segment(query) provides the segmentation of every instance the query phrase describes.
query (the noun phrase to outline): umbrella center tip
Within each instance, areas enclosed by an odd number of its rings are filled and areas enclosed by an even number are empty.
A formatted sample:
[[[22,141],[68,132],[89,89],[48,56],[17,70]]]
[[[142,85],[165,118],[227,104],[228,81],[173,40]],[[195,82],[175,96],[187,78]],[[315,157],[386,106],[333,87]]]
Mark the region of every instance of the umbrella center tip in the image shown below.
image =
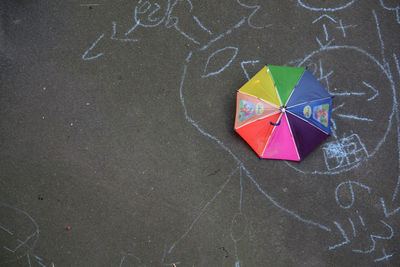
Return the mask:
[[[286,113],[286,106],[281,106],[280,109],[280,111],[284,113],[285,111]]]

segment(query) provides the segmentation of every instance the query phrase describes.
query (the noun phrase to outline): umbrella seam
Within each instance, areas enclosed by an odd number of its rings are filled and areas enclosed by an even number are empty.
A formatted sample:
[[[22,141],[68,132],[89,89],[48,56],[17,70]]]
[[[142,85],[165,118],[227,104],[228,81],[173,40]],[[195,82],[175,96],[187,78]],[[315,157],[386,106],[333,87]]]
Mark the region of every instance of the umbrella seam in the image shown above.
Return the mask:
[[[272,81],[274,85],[275,90],[279,99],[281,107],[283,104],[283,103],[277,88],[277,86],[273,76],[269,68],[270,67],[266,65],[267,69],[267,73],[269,73],[271,77]]]
[[[311,125],[317,129],[321,131],[329,136],[329,133],[328,133],[316,126],[310,122],[302,118],[296,114],[295,114],[290,111],[286,111],[288,112],[294,116],[306,122]]]
[[[322,98],[309,101],[304,102],[294,105],[293,105],[289,107],[287,107],[287,109],[299,106],[300,105],[302,105],[310,103],[317,101],[320,101],[331,98],[331,99],[335,98],[332,96],[328,96],[330,97],[326,97]]]
[[[269,136],[261,155],[260,158],[263,158],[263,156],[268,145],[270,141],[271,137],[273,134],[277,126],[274,126],[274,127]],[[282,119],[283,113],[281,113],[278,119],[279,122]]]
[[[288,117],[286,114],[286,119],[289,129],[292,139],[292,140],[294,143],[296,150],[297,155],[298,157],[299,162],[301,159],[297,145],[296,140],[295,142],[294,136],[292,131],[291,126],[288,119]]]
[[[240,91],[240,89],[236,92],[239,93],[244,94],[250,96],[251,96],[260,100],[274,106],[275,107],[279,109],[279,106],[272,103],[264,99],[258,97],[254,95],[250,94],[249,93]]]

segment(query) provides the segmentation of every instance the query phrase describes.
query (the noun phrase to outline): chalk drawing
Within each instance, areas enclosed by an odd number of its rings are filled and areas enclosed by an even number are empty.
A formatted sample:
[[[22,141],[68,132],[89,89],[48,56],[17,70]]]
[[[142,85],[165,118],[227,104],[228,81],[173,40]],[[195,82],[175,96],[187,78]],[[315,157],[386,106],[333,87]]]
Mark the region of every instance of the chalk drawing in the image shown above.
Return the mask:
[[[127,36],[132,32],[139,26],[141,25],[140,22],[140,20],[138,20],[125,34],[125,36]]]
[[[344,38],[348,37],[347,36],[346,29],[351,29],[356,27],[359,25],[343,25],[343,23],[341,19],[339,21],[339,26],[336,26],[336,29],[340,29],[342,32]]]
[[[323,24],[323,28],[325,36],[325,41],[328,41],[329,39],[329,35],[327,31],[326,26],[327,25]]]
[[[382,235],[370,234],[369,237],[370,243],[370,247],[367,249],[352,249],[352,252],[357,253],[365,254],[369,254],[375,251],[376,249],[376,241],[379,240],[390,240],[394,235],[394,230],[389,224],[382,220],[380,220],[380,222],[384,227],[388,233],[387,235]],[[342,236],[343,240],[343,241],[334,245],[328,247],[328,250],[334,250],[340,247],[348,245],[352,242],[351,241],[350,239],[343,228],[341,224],[336,221],[333,222],[340,232]],[[353,228],[353,235],[355,238],[356,234],[353,222],[349,220],[350,221]]]
[[[338,96],[362,96],[368,94],[365,92],[347,92],[349,91],[339,92],[330,90],[331,95]],[[367,99],[367,101],[375,100],[374,99],[378,96],[379,96],[379,91],[371,85],[367,83],[364,81],[362,81],[362,84],[369,89],[375,94]],[[328,85],[328,89],[330,89],[329,86],[328,79],[326,79],[330,77],[324,77]],[[333,74],[333,71],[331,71],[330,74]],[[337,88],[336,90],[338,90]],[[339,91],[341,91],[340,89]]]
[[[371,193],[371,189],[370,187],[355,181],[346,181],[341,183],[336,187],[335,194],[335,199],[337,203],[341,208],[348,209],[352,207],[354,203],[355,199],[353,185],[355,185],[368,191],[368,193]],[[345,186],[346,186],[351,195],[351,202],[347,205],[343,205],[339,198],[339,190]]]
[[[389,262],[389,258],[391,258],[394,254],[395,253],[390,254],[386,254],[386,252],[384,248],[382,248],[382,251],[383,257],[378,258],[373,261],[375,262],[386,261],[387,263]]]
[[[169,9],[167,13],[167,16],[165,24],[166,28],[172,28],[172,27],[177,30],[180,34],[189,40],[198,45],[201,43],[192,36],[182,30],[179,26],[179,18],[176,16],[172,16],[172,13],[178,2],[180,2],[179,0],[175,0]]]
[[[337,169],[347,168],[360,162],[366,157],[368,157],[368,153],[364,145],[361,140],[357,134],[353,134],[349,136],[339,139],[325,143],[322,148],[324,157],[325,165],[329,171],[333,172]]]
[[[146,28],[153,28],[161,25],[164,23],[165,28],[170,29],[174,29],[182,36],[196,45],[201,45],[201,50],[205,50],[217,41],[231,34],[236,29],[242,26],[246,20],[249,27],[256,29],[264,29],[273,25],[271,24],[267,24],[263,26],[257,26],[252,23],[252,18],[260,9],[259,5],[250,6],[242,3],[238,0],[235,1],[242,7],[252,10],[249,16],[244,16],[233,26],[222,33],[214,37],[214,33],[196,16],[191,14],[194,8],[193,3],[189,0],[182,1],[182,0],[167,1],[165,5],[161,5],[157,2],[152,3],[149,1],[139,0],[138,4],[135,7],[133,18],[134,22],[133,26],[125,32],[125,37],[133,33],[141,27]],[[188,12],[192,17],[194,23],[201,29],[209,34],[212,38],[204,43],[192,33],[185,32],[179,25],[179,17],[172,14],[177,5],[183,3],[188,4],[190,8]],[[97,44],[104,36],[104,32],[90,47],[82,56],[82,60],[93,60],[98,58],[105,53],[98,53],[97,55],[89,57],[87,55]],[[139,40],[135,38],[122,38],[116,37],[116,22],[113,22],[113,31],[110,39],[114,41],[127,42],[138,42]]]
[[[138,39],[122,38],[120,38],[116,37],[116,31],[117,33],[116,26],[117,26],[116,22],[112,22],[113,28],[113,32],[110,38],[111,40],[115,40],[123,42],[138,42]]]
[[[270,202],[283,211],[287,213],[302,222],[316,227],[329,232],[332,230],[328,227],[308,219],[304,218],[298,214],[282,206],[267,193],[265,192],[253,177],[248,169],[246,168],[241,160],[221,141],[216,137],[207,132],[202,128],[189,116],[187,108],[185,104],[185,100],[183,95],[185,78],[187,74],[187,68],[189,63],[190,63],[189,59],[191,54],[189,54],[183,68],[183,72],[179,88],[181,102],[184,112],[185,119],[196,129],[204,136],[210,139],[215,142],[224,150],[229,154],[239,167],[241,171],[256,187],[262,195],[264,195]],[[171,253],[175,246],[181,239],[187,235],[192,228],[194,224],[200,217],[208,206],[210,202],[208,202],[198,217],[194,221],[190,226],[186,232],[172,245],[168,252]],[[218,193],[219,194],[228,182],[228,179]],[[216,198],[214,196],[212,200]]]
[[[164,13],[161,17],[153,18],[156,14],[161,12],[161,6],[156,1],[153,6],[149,1],[146,1],[140,0],[136,6],[134,12],[134,16],[133,16],[135,23],[133,27],[135,28],[133,29],[131,28],[127,33],[126,35],[130,34],[139,24],[142,27],[147,28],[156,27],[163,23],[166,18],[168,13],[170,9],[171,4],[170,0],[167,0],[167,5],[166,9]],[[174,2],[175,6],[177,1]]]
[[[253,64],[253,65],[260,62],[259,60],[251,60],[247,61],[242,61],[241,64],[242,69],[248,81],[249,79],[250,81],[250,77],[245,67],[245,64]]]
[[[330,85],[329,80],[330,76],[334,73],[332,70],[324,74],[323,63],[322,65],[322,61],[320,58],[319,63],[319,76],[318,80],[320,81],[322,80],[324,81],[326,85],[326,89],[329,91],[331,91],[330,89]],[[314,62],[315,66],[318,66],[315,64]]]
[[[349,7],[354,4],[355,0],[347,1],[338,1],[340,4],[336,6],[324,7],[317,7],[312,3],[316,1],[304,0],[298,0],[298,4],[302,7],[307,9],[311,11],[316,11],[333,12],[341,10]],[[308,3],[312,2],[311,3],[311,4]]]
[[[321,49],[325,49],[326,48],[335,40],[334,38],[328,41],[327,43],[323,44],[317,36],[316,39],[316,40],[319,45]]]
[[[366,250],[358,249],[353,249],[353,252],[365,254],[368,254],[376,250],[376,240],[378,239],[383,240],[387,240],[391,239],[394,235],[394,231],[392,227],[384,221],[382,220],[379,221],[391,232],[386,236],[377,235],[371,234],[370,236],[371,244],[370,248]]]
[[[143,1],[141,0],[135,8],[134,15],[134,19],[135,23],[130,30],[126,31],[126,35],[130,34],[140,26],[146,28],[151,28],[159,26],[165,21],[165,26],[167,29],[172,28],[176,29],[180,34],[189,40],[196,44],[201,44],[195,38],[187,33],[180,29],[179,25],[179,18],[175,16],[172,16],[172,13],[177,4],[182,1],[177,0],[173,1],[173,3],[169,0],[166,3],[166,7],[164,13],[161,12],[162,8],[158,2],[156,2],[152,5],[149,1]],[[192,3],[189,1],[186,2],[190,4],[190,12],[192,11],[193,7]],[[200,23],[200,22],[196,16],[195,22]],[[160,13],[162,14],[154,18],[155,15]]]
[[[379,0],[382,7],[386,10],[391,11],[395,11],[396,19],[397,23],[400,24],[400,5],[398,5],[395,7],[390,7],[385,4],[388,1],[384,0]]]
[[[362,216],[360,214],[359,216],[359,211],[357,210],[356,212],[358,216],[360,222],[363,227],[367,227],[366,226],[365,222]]]
[[[94,49],[94,48],[100,40],[104,37],[104,33],[102,34],[101,34],[91,46],[86,50],[82,56],[82,59],[85,60],[92,60],[102,56],[104,54],[103,52],[99,53],[98,54],[94,56],[88,57],[88,53],[93,49]]]
[[[373,16],[375,20],[377,31],[378,36],[379,38],[381,49],[381,53],[382,61],[383,65],[388,72],[390,72],[389,67],[389,65],[386,59],[385,54],[385,45],[382,36],[379,23],[378,18],[376,14],[375,10],[372,10]]]
[[[337,113],[336,116],[338,116],[342,118],[353,119],[353,120],[366,121],[371,122],[374,120],[367,118],[359,117],[355,115],[343,114],[341,114]]]
[[[342,242],[328,247],[329,250],[333,250],[339,247],[346,245],[350,243],[350,241],[347,235],[340,224],[340,223],[339,223],[335,221],[333,222],[340,232],[341,233],[344,240]]]
[[[397,124],[397,138],[398,160],[398,171],[399,173],[397,179],[397,183],[392,196],[392,202],[396,200],[399,189],[400,181],[400,118],[399,114],[397,98],[396,94],[396,90],[393,90],[393,113],[395,116]],[[392,89],[394,88],[393,75],[391,71],[390,66],[388,62],[385,57],[385,46],[381,32],[379,23],[378,18],[375,11],[373,9],[372,13],[376,24],[378,37],[380,42],[382,62],[382,68],[385,69],[386,73],[390,80],[392,84]],[[383,197],[380,198],[380,199],[384,214],[386,218],[395,215],[400,209],[399,207],[395,208],[391,211],[388,211]],[[393,52],[393,58],[395,62],[397,72],[400,78],[400,69],[396,54]],[[375,245],[375,240],[371,237],[373,244],[373,249]]]
[[[235,260],[235,266],[240,266],[240,260],[238,254],[238,247],[237,243],[241,240],[247,228],[248,219],[247,218],[243,213],[238,213],[236,214],[235,214],[232,220],[230,231],[230,236],[233,242],[234,242]]]
[[[332,141],[324,144],[323,148],[324,158],[326,165],[326,170],[320,170],[308,171],[302,170],[297,166],[289,162],[287,164],[298,171],[303,173],[318,174],[336,174],[348,171],[359,166],[364,162],[375,155],[385,141],[392,125],[392,120],[395,113],[395,107],[393,106],[387,122],[387,125],[384,130],[383,136],[372,149],[367,150],[360,138],[358,134],[352,134],[340,140]],[[383,65],[374,57],[360,48],[352,46],[332,46],[328,45],[313,52],[304,58],[297,66],[302,66],[312,58],[324,53],[336,51],[351,51],[363,57],[365,57],[384,74],[388,81],[388,85],[391,89],[394,103],[396,103],[394,98],[396,89],[392,76]],[[359,120],[366,123],[373,120],[370,118],[360,117],[354,114],[344,114],[340,113],[337,117],[339,118]],[[378,91],[373,95],[371,100],[375,100],[379,95]],[[337,122],[335,113],[333,113],[332,118]],[[328,89],[333,86],[328,83]],[[346,157],[347,153],[349,153],[350,157]]]
[[[261,6],[260,5],[256,5],[250,6],[252,5],[247,5],[243,3],[239,0],[236,0],[239,5],[246,8],[251,9],[253,10],[251,14],[249,15],[247,19],[247,23],[251,28],[256,29],[264,29],[272,26],[272,24],[267,24],[263,26],[257,26],[252,23],[253,16],[260,10]]]
[[[337,162],[330,162],[326,164],[330,174],[337,174],[358,164],[367,158],[372,156],[371,153],[376,153],[376,151],[369,153],[358,135],[353,133],[335,140],[335,145],[329,144],[325,149],[325,160],[333,160]],[[240,170],[257,188],[263,195],[277,207],[291,215],[300,221],[326,231],[331,232],[331,228],[309,220],[305,219],[296,213],[283,207],[270,196],[256,181],[244,165],[234,153],[220,140],[203,129],[188,113],[183,95],[184,85],[187,70],[192,53],[187,56],[183,69],[182,77],[179,88],[181,101],[185,117],[188,122],[202,134],[215,142],[231,155],[233,159],[238,165]],[[321,48],[308,56],[302,60],[302,63],[317,53],[338,50],[345,50],[360,54],[377,65],[377,67],[388,79],[393,91],[394,87],[391,77],[381,63],[375,58],[360,48],[351,46],[331,46],[330,44],[333,40],[324,45],[321,42]],[[364,92],[357,94],[357,92],[349,92],[349,96],[364,96],[368,97],[367,102],[376,99],[379,95],[378,89],[366,82],[362,81],[365,86],[372,90],[373,94],[371,96]],[[334,224],[342,235],[343,241],[328,248],[331,250],[350,243],[350,239],[339,222],[334,221]],[[353,186],[356,185],[370,192],[371,188],[355,181],[344,183],[340,186],[350,185],[349,189],[354,195]],[[341,114],[342,118],[372,121],[372,119],[361,117],[357,115],[338,113]],[[328,81],[333,72],[332,70],[326,74],[323,73],[322,64],[320,64],[320,79],[324,79]],[[253,61],[242,61],[240,64],[246,77],[249,78],[244,64],[259,63],[258,59]],[[372,244],[377,239],[387,239],[391,236],[375,235],[370,235]],[[353,237],[357,236],[356,228],[352,219],[348,217],[348,221],[351,225]],[[212,71],[212,76],[216,76],[233,64],[231,61],[230,63],[222,68],[222,71]],[[366,227],[363,217],[359,214],[356,215],[362,226]],[[217,54],[215,51],[208,59],[205,65],[204,72],[205,73],[211,58]],[[335,110],[346,107],[344,103],[341,103]],[[194,224],[192,223],[184,235],[190,231]],[[237,258],[235,265],[240,267],[240,262]],[[388,126],[390,128],[392,115],[390,116]],[[377,148],[384,142],[379,140]],[[231,239],[236,242],[235,236],[232,234]],[[207,74],[203,74],[202,77],[207,79]],[[352,202],[350,206],[354,203],[354,196],[352,196]],[[173,250],[176,246],[172,246],[169,251]],[[349,206],[339,202],[344,207]],[[386,130],[384,138],[386,138],[387,130]],[[204,213],[203,209],[199,217]],[[198,216],[194,222],[198,221]],[[235,225],[234,219],[232,225]],[[239,216],[243,213],[238,213]],[[241,218],[242,221],[246,220]],[[223,36],[217,38],[223,38]]]
[[[0,202],[0,214],[3,214],[0,218],[0,265],[20,261],[24,258],[30,267],[33,261],[41,266],[46,266],[43,262],[42,258],[34,254],[33,250],[39,239],[39,227],[35,220],[26,212],[9,204]]]
[[[392,197],[392,201],[394,201],[397,197],[398,192],[400,187],[400,117],[398,107],[397,98],[395,94],[394,99],[394,103],[395,115],[397,123],[397,132],[398,140],[397,138],[398,157],[399,161],[398,164],[399,168],[398,172],[399,172],[397,183],[397,184],[393,193]],[[393,54],[393,56],[396,66],[398,77],[399,79],[400,77],[400,67],[398,59],[396,54]]]
[[[331,92],[330,91],[331,95],[336,96],[353,96],[351,95],[357,96],[361,96],[367,94],[364,92],[348,92],[344,91],[346,92]]]
[[[202,50],[200,51],[205,50],[214,43],[219,40],[232,33],[234,29],[237,29],[242,26],[245,21],[246,18],[245,17],[243,18],[231,28],[230,28],[225,32],[219,35],[211,40],[206,44],[199,49]]]
[[[215,35],[197,16],[191,15],[196,25],[211,38],[204,42],[191,33],[184,32],[179,25],[179,17],[172,13],[179,3],[184,3],[190,7],[188,13],[191,14],[195,7],[191,1],[169,1],[163,6],[157,3],[140,0],[134,11],[134,25],[125,33],[126,37],[141,27],[149,28],[158,26],[164,23],[165,28],[174,29],[188,40],[197,45],[197,49],[189,52],[185,60],[179,86],[179,96],[185,120],[195,128],[200,134],[214,142],[230,156],[237,167],[228,176],[187,227],[178,238],[165,248],[163,259],[174,251],[181,241],[185,239],[218,196],[224,191],[227,184],[231,182],[234,174],[240,173],[240,193],[238,197],[238,211],[233,216],[230,227],[230,236],[234,244],[235,252],[235,266],[241,266],[237,244],[246,233],[248,220],[243,209],[243,178],[247,178],[266,199],[270,203],[299,222],[331,234],[336,230],[340,232],[342,239],[339,243],[328,247],[328,251],[347,245],[352,242],[339,221],[333,221],[333,227],[328,226],[307,218],[301,214],[283,206],[266,191],[256,180],[236,154],[223,142],[217,137],[209,133],[194,120],[189,113],[185,103],[184,93],[187,70],[191,63],[193,53],[206,50],[219,40],[225,38],[235,30],[241,28],[246,22],[250,28],[260,30],[271,26],[271,23],[264,26],[256,26],[253,22],[253,16],[260,11],[260,5],[245,5],[239,0],[235,0],[240,6],[252,10],[248,16],[240,17],[237,23],[220,34]],[[334,51],[340,51],[351,52],[368,61],[386,78],[393,94],[394,105],[383,134],[372,149],[367,149],[358,133],[341,133],[340,119],[359,121],[363,123],[374,122],[374,118],[368,118],[355,114],[345,114],[347,104],[345,100],[333,108],[332,133],[334,140],[324,144],[321,150],[326,170],[301,170],[297,165],[287,162],[290,167],[304,174],[338,174],[357,167],[376,154],[379,149],[385,141],[392,124],[392,119],[395,114],[398,121],[397,104],[395,97],[395,86],[391,72],[384,53],[385,48],[378,21],[375,11],[373,11],[381,48],[382,58],[379,60],[364,50],[356,46],[338,45],[331,45],[335,38],[330,39],[326,24],[322,25],[325,43],[316,37],[319,48],[300,60],[298,67],[307,63],[314,65],[317,72],[319,66],[319,80],[326,83],[328,89],[339,97],[365,97],[367,102],[374,100],[379,100],[380,93],[385,93],[370,83],[361,80],[362,85],[372,92],[372,95],[362,92],[349,90],[336,92],[329,84],[335,71],[331,70],[326,72],[321,59],[318,64],[310,61]],[[211,53],[206,60],[201,78],[209,78],[220,74],[234,64],[239,52],[239,48],[234,46],[226,46]],[[370,194],[372,189],[364,184],[354,181],[341,182],[335,189],[335,202],[343,209],[350,209],[355,203],[355,187],[365,190]],[[393,229],[386,221],[380,220],[381,224],[387,232],[379,235],[369,233],[370,245],[367,249],[352,249],[356,253],[368,254],[376,250],[376,240],[390,240],[394,235]],[[339,6],[317,7],[308,1],[304,0],[298,0],[299,5],[311,11],[334,12],[350,7],[355,1],[339,1]],[[324,20],[340,25],[335,27],[346,37],[346,29],[354,28],[358,25],[343,25],[342,20],[323,14],[312,22],[315,23]],[[91,57],[87,55],[105,35],[103,33],[83,55],[81,59],[88,60],[100,57],[103,52]],[[247,80],[250,77],[244,65],[260,63],[258,59],[241,61],[240,65]],[[126,254],[121,258],[120,267],[129,260],[142,261],[132,254]],[[350,193],[351,199],[350,203],[344,203],[339,194],[342,189]],[[397,213],[400,208],[388,212],[382,197],[381,204],[387,218]],[[345,220],[350,224],[353,238],[358,235],[354,221],[350,217]],[[357,211],[358,223],[367,228],[364,218]],[[116,36],[116,23],[113,23],[113,29],[112,40],[123,41]],[[378,262],[392,257],[383,250],[384,256],[374,260]],[[397,185],[392,199],[396,198],[400,181],[399,175]],[[395,53],[394,57],[399,74],[399,65]],[[0,227],[0,231],[8,232]],[[338,131],[342,137],[337,136]],[[397,142],[400,149],[400,141]]]
[[[358,25],[351,24],[349,25],[343,25],[343,23],[342,19],[339,19],[339,26],[335,26],[336,29],[341,31],[343,35],[344,39],[345,38],[347,37],[347,33],[346,31],[347,29],[351,29],[357,27]],[[333,18],[333,16],[330,16],[326,14],[324,14],[312,21],[312,24],[314,24],[319,21],[321,21],[324,19],[329,23],[338,24],[337,19]],[[329,35],[326,24],[324,22],[322,26],[325,38],[325,40],[327,43],[329,39]],[[322,42],[319,40],[321,39],[316,38],[316,40],[320,46],[321,47],[327,46],[325,45],[327,44],[323,45]],[[330,44],[334,39],[333,39],[328,43]]]
[[[213,76],[219,74],[229,67],[229,66],[233,61],[236,57],[238,53],[238,48],[230,46],[219,49],[215,51],[209,56],[205,65],[204,70],[202,77],[205,78],[211,76]],[[232,55],[229,59],[228,62],[225,63],[225,65],[214,71],[211,71],[207,72],[208,70],[208,66],[210,62],[214,57],[218,57],[218,54],[222,53],[225,51],[230,51],[228,50],[232,51]]]
[[[119,267],[146,267],[146,264],[142,263],[141,259],[133,254],[131,253],[127,253],[122,255],[120,262]]]
[[[210,134],[200,127],[197,122],[192,119],[189,115],[186,107],[183,95],[183,90],[184,90],[183,86],[186,75],[188,62],[185,63],[179,90],[180,94],[181,103],[184,111],[185,119],[197,129],[204,136],[209,138],[215,142],[228,153],[230,154],[236,163],[240,166],[242,170],[250,180],[265,197],[269,200],[276,206],[286,212],[303,222],[308,224],[313,225],[321,229],[326,231],[330,231],[329,228],[313,221],[305,219],[299,215],[294,212],[287,209],[283,207],[277,202],[268,194],[263,190],[253,177],[248,169],[244,165],[242,161],[221,141],[216,137]]]
[[[234,244],[235,258],[235,266],[240,267],[240,260],[238,254],[238,243],[242,238],[245,234],[247,228],[248,220],[246,216],[242,211],[243,189],[243,176],[242,178],[243,172],[241,167],[240,170],[240,184],[239,205],[239,212],[237,213],[233,216],[231,225],[230,230],[230,236]]]
[[[353,207],[354,209],[355,201],[355,196],[354,187],[361,189],[360,193],[365,191],[370,195],[372,191],[372,188],[364,184],[354,181],[348,181],[341,182],[336,188],[335,191],[335,198],[336,202],[340,208],[348,210]],[[370,245],[368,249],[352,249],[353,253],[369,254],[376,250],[376,240],[389,240],[393,238],[394,234],[393,227],[383,220],[379,220],[380,224],[383,225],[383,230],[385,234],[378,235],[368,233],[368,238],[370,241]],[[357,239],[351,240],[342,226],[339,222],[335,221],[332,223],[334,223],[342,235],[343,241],[327,248],[330,250],[333,250],[340,247],[350,244],[357,241]],[[357,216],[359,223],[363,228],[364,230],[359,233],[365,233],[368,229],[367,225],[364,219],[359,210],[355,210],[354,215]],[[352,227],[353,238],[357,236],[356,226],[352,219],[349,216],[348,221]],[[346,195],[346,191],[347,192],[351,197],[350,203],[346,204],[342,203],[345,202],[339,198],[342,195]],[[338,191],[343,191],[342,188],[347,190],[341,193]],[[353,245],[354,248],[357,245]],[[381,197],[381,201],[383,200]]]
[[[333,17],[326,14],[324,14],[314,20],[312,21],[312,25],[313,24],[324,18],[326,18],[335,23],[337,23],[337,22]]]
[[[240,159],[221,141],[216,136],[212,135],[199,126],[197,122],[191,118],[185,105],[184,92],[184,85],[188,67],[192,55],[191,51],[186,58],[183,68],[182,76],[179,87],[179,94],[184,113],[185,119],[197,130],[204,136],[212,140],[230,155],[238,167],[230,174],[217,192],[204,206],[198,215],[179,238],[175,241],[172,244],[167,251],[168,255],[172,253],[181,240],[185,238],[190,232],[194,226],[210,205],[220,193],[224,190],[225,186],[229,183],[232,177],[236,172],[240,171],[240,183],[241,187],[239,199],[239,212],[233,216],[231,227],[231,237],[235,246],[235,255],[236,259],[235,266],[240,266],[240,262],[237,251],[237,242],[242,238],[247,220],[242,211],[242,200],[243,194],[242,179],[243,175],[249,179],[256,187],[259,192],[269,201],[278,208],[302,222],[318,228],[325,231],[330,232],[331,230],[329,227],[305,218],[295,212],[284,207],[263,190]],[[205,70],[206,70],[211,57],[220,52],[218,50],[210,55],[205,65]],[[238,234],[232,230],[238,227],[242,229]],[[212,72],[214,76],[222,72],[220,68],[217,72]],[[223,70],[227,69],[231,63],[224,65]],[[202,77],[205,78],[210,76],[203,75]],[[240,219],[241,223],[237,223]],[[233,47],[229,49],[235,49]]]
[[[351,225],[353,232],[353,237],[356,237],[357,235],[357,234],[354,223],[351,218],[348,218],[349,222]]]
[[[388,211],[384,200],[382,197],[381,200],[380,198],[381,203],[384,213],[385,217],[388,218],[396,214],[400,211],[400,207],[398,207],[392,210],[393,211]]]
[[[174,249],[177,244],[191,231],[193,227],[197,222],[203,214],[207,209],[208,207],[223,190],[227,184],[228,184],[232,177],[238,170],[238,168],[236,168],[228,177],[226,181],[224,182],[220,188],[216,193],[204,206],[201,210],[200,214],[198,215],[190,225],[183,235],[176,240],[171,246],[168,251],[168,254],[170,254]]]
[[[193,17],[195,21],[199,26],[199,27],[208,33],[208,34],[212,35],[213,33],[211,30],[204,26],[198,18],[197,16],[193,16]]]

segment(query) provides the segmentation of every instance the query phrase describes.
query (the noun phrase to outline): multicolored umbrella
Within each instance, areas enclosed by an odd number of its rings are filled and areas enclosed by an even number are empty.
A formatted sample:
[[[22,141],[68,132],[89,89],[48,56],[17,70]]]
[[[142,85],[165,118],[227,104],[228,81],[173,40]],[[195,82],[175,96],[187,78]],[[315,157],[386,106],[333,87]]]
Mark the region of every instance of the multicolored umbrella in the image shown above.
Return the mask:
[[[279,159],[300,161],[330,135],[330,124],[332,104],[332,96],[326,91],[306,67],[292,67],[267,65],[262,69],[242,87],[237,91],[237,104],[234,130],[250,145],[260,158]]]

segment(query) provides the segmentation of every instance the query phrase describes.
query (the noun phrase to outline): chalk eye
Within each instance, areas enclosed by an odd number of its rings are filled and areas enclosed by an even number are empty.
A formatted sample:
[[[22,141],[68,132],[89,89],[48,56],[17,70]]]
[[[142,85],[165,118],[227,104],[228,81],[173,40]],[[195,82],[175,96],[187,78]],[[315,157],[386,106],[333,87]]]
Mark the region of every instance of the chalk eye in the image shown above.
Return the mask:
[[[205,66],[204,68],[204,72],[202,76],[204,78],[211,76],[213,76],[219,74],[223,71],[228,67],[230,66],[230,65],[236,57],[238,52],[238,48],[229,46],[215,51],[209,56]]]

